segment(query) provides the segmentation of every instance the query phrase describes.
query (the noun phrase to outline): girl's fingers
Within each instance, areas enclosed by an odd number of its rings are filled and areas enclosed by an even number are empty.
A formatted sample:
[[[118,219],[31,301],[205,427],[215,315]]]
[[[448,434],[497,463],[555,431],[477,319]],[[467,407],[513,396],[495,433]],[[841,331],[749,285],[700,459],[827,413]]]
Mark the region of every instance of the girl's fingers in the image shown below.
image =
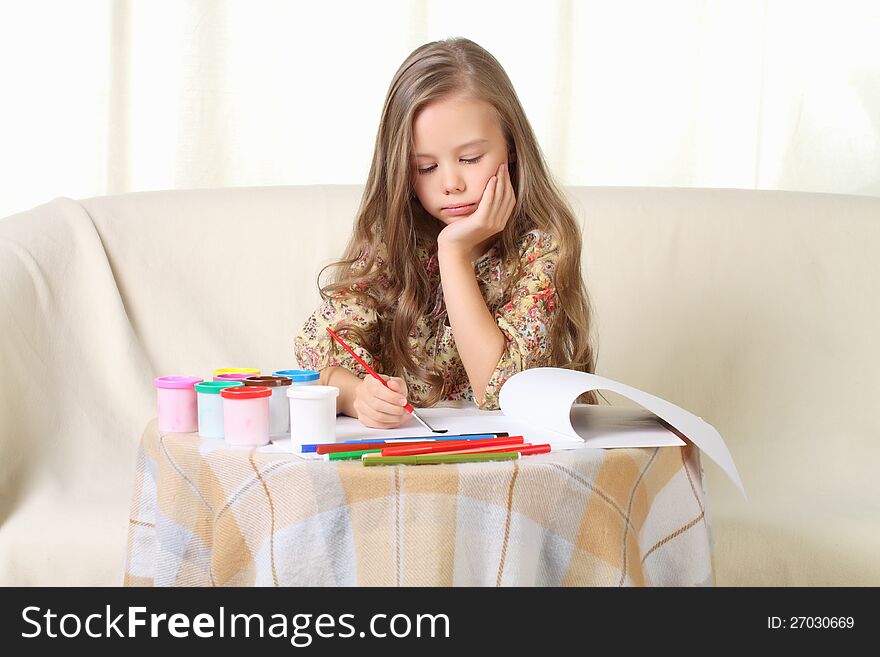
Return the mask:
[[[515,194],[510,176],[509,166],[505,165],[504,172],[505,170],[505,203],[503,207],[503,215],[505,225],[511,214],[516,202]]]
[[[370,380],[368,389],[371,396],[384,400],[392,404],[401,406],[405,405],[406,389],[405,383],[401,379],[389,377],[385,379],[388,384],[396,386],[398,390],[387,387],[374,379]],[[399,399],[404,399],[404,404],[399,403]]]
[[[387,428],[391,426],[398,426],[409,420],[409,413],[401,407],[388,405],[383,406],[384,403],[368,396],[358,400],[355,405],[360,421],[369,426],[376,426],[380,428]]]
[[[497,175],[489,178],[485,191],[483,199],[479,205],[485,205],[485,213],[481,218],[481,223],[491,225],[495,214],[497,210],[498,188],[499,181]]]
[[[368,426],[385,429],[394,428],[399,426],[409,420],[409,413],[401,416],[395,416],[373,411],[369,411],[360,414],[360,420]]]
[[[365,415],[361,415],[359,419],[361,423],[368,427],[372,428],[383,429],[390,429],[395,427],[396,425],[389,423],[385,423],[377,420],[370,416]]]
[[[499,199],[499,209],[504,209],[510,196],[512,189],[507,163],[506,162],[501,164],[498,178],[500,186],[500,190],[498,195]]]
[[[406,391],[406,385],[404,379],[379,375],[390,386],[398,388],[398,391],[391,389],[372,376],[365,377],[357,395],[355,406],[359,420],[366,426],[383,429],[397,428],[409,420],[410,414],[404,407],[406,403],[405,395]]]
[[[499,195],[499,208],[502,209],[505,207],[509,192],[510,182],[508,175],[506,164],[502,164],[501,176],[499,179],[501,182],[501,192]]]
[[[396,392],[372,377],[367,377],[364,381],[365,386],[358,402],[358,416],[364,425],[387,429],[400,426],[409,420],[409,412],[405,409],[406,401],[405,395],[406,387],[403,379],[380,375],[390,386],[402,389]]]
[[[376,397],[375,397],[367,402],[368,406],[373,410],[378,413],[395,417],[399,417],[406,413],[404,406],[396,402],[389,401]]]
[[[403,419],[399,419],[392,421],[386,421],[376,420],[375,418],[367,417],[361,419],[362,423],[372,428],[383,429],[394,429],[399,427],[407,421]]]
[[[390,401],[399,396],[399,393],[394,390],[391,386],[393,381],[392,377],[381,374],[379,375],[385,383],[384,384],[374,378],[369,379],[368,390],[370,395],[376,397]]]
[[[407,391],[408,391],[406,383],[404,379],[398,377],[394,377],[393,380],[397,387],[395,391],[399,393],[405,399],[407,396]]]
[[[387,380],[389,388],[393,391],[400,394],[404,399],[407,394],[407,387],[405,382],[402,378],[394,377]]]
[[[506,200],[507,187],[508,183],[502,168],[498,169],[496,178],[494,194],[491,205],[487,214],[487,221],[491,230],[498,233],[503,227],[505,222],[504,211]]]
[[[496,208],[496,202],[498,195],[498,172],[496,169],[496,175],[490,177],[485,186],[476,212],[471,216],[476,218],[478,223],[491,225]]]
[[[483,192],[480,203],[477,205],[490,204],[494,190],[494,186],[493,177],[489,177],[491,178],[488,180]]]
[[[493,210],[497,196],[497,177],[490,178],[490,179],[485,192],[485,202],[487,207],[487,211],[485,217],[487,219],[491,219]]]

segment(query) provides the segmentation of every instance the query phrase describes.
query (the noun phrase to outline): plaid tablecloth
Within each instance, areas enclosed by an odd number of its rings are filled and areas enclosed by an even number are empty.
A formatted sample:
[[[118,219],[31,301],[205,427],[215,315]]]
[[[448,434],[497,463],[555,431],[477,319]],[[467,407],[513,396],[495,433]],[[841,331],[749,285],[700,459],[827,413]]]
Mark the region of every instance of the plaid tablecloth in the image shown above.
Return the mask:
[[[140,445],[130,523],[124,582],[127,586],[314,585],[349,586],[547,586],[714,585],[712,543],[698,451],[694,446],[611,450],[581,449],[524,457],[518,461],[418,466],[365,467],[358,462],[302,461],[290,454],[232,447],[194,434],[159,434],[155,420],[145,429]]]

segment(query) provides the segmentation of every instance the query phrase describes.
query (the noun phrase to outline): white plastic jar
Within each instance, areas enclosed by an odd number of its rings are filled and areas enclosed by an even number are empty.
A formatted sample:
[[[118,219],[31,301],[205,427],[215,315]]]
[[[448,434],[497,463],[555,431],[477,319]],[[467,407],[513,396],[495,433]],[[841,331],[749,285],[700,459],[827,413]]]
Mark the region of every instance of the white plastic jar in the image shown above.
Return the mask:
[[[293,386],[310,385],[320,385],[320,372],[313,370],[304,370],[292,369],[290,370],[280,370],[273,373],[274,376],[283,376],[291,379]]]
[[[305,443],[335,442],[336,436],[336,402],[340,390],[334,386],[308,385],[306,386],[292,386],[287,389],[290,407],[290,436],[294,447],[298,449]]]
[[[243,387],[244,383],[232,381],[209,381],[197,383],[194,387],[198,398],[198,430],[200,437],[224,439],[224,423],[223,400],[220,394],[223,389],[233,387]]]
[[[262,386],[267,387],[273,392],[269,402],[269,432],[271,437],[286,437],[290,429],[290,422],[289,403],[285,391],[293,384],[289,377],[272,375],[274,376],[252,376],[242,380],[245,386]]]

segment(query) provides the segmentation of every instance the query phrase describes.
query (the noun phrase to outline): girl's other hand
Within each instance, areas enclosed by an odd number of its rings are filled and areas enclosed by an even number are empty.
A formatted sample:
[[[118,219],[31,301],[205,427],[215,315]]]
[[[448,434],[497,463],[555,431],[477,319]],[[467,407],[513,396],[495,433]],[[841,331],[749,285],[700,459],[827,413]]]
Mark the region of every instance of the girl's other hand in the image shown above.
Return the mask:
[[[507,163],[503,162],[498,168],[495,176],[490,177],[477,208],[471,215],[447,225],[438,235],[438,246],[443,249],[453,249],[469,255],[479,245],[489,238],[503,231],[513,211],[516,199],[512,184],[510,180]]]
[[[367,427],[383,429],[394,429],[404,424],[410,419],[411,415],[404,407],[407,401],[407,388],[403,379],[398,377],[390,377],[379,374],[387,382],[389,387],[385,387],[371,375],[367,375],[357,387],[353,405],[359,421]]]

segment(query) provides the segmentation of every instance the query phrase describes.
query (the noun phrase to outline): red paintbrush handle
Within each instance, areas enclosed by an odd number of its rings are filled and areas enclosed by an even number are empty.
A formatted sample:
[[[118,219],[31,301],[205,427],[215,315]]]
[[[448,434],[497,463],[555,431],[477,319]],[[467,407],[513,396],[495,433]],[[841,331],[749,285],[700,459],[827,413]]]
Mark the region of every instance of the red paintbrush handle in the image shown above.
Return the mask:
[[[326,329],[329,333],[367,372],[382,383],[388,389],[388,383],[348,346],[334,331],[328,327]],[[413,408],[408,402],[404,408],[411,413],[415,413]]]

